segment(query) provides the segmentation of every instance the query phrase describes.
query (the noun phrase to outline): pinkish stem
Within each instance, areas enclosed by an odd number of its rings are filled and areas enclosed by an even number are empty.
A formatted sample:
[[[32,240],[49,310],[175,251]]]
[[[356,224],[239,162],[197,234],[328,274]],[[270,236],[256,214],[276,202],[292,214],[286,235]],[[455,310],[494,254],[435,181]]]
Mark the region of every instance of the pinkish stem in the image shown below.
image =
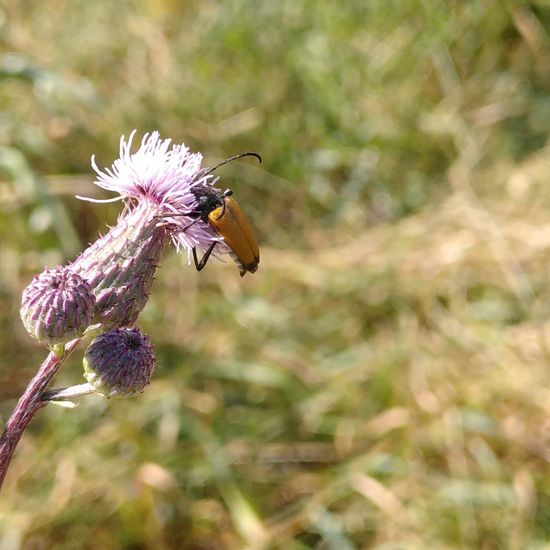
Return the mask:
[[[50,352],[20,398],[6,425],[0,440],[0,489],[17,445],[26,427],[37,411],[48,403],[41,400],[41,396],[63,363],[78,344],[81,339],[76,339],[66,344],[64,354],[60,356]]]

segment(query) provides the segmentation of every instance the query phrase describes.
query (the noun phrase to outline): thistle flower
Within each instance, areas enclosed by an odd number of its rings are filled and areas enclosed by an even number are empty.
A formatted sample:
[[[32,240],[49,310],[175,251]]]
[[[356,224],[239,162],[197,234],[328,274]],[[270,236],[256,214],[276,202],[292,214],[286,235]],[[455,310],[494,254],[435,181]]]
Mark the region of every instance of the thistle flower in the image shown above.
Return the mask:
[[[120,142],[120,158],[109,168],[100,171],[92,156],[92,165],[97,174],[96,184],[119,195],[106,201],[87,199],[93,202],[123,201],[124,209],[115,226],[90,246],[69,267],[47,270],[36,278],[23,293],[21,317],[26,328],[37,340],[47,342],[52,349],[17,404],[0,437],[0,485],[22,434],[31,418],[48,400],[87,393],[90,385],[107,396],[127,396],[142,391],[149,382],[155,366],[155,354],[148,337],[126,326],[134,323],[147,301],[162,250],[171,239],[178,250],[187,249],[189,264],[192,252],[197,269],[201,270],[216,247],[215,255],[231,253],[243,273],[257,271],[259,251],[250,227],[228,189],[223,193],[214,187],[217,180],[211,173],[220,166],[243,156],[261,157],[256,153],[243,153],[225,160],[210,169],[202,168],[202,155],[192,153],[183,145],[172,144],[171,140],[161,140],[158,132],[144,135],[138,151],[131,153],[134,130],[127,141],[123,136]],[[85,351],[84,362],[86,388],[45,391],[62,364],[77,345],[79,339],[93,324],[93,331],[102,332]],[[196,248],[206,252],[199,263],[196,258]]]
[[[44,342],[51,346],[58,344],[63,344],[73,339],[80,337],[91,323],[95,313],[96,301],[89,284],[80,276],[69,269],[58,266],[51,269],[46,269],[32,280],[32,282],[23,290],[20,314],[23,324],[30,335],[40,342]]]
[[[156,364],[154,349],[148,337],[136,329],[121,328],[111,330],[95,338],[87,349],[85,353],[83,362],[86,380],[100,393],[108,397],[128,397],[142,391],[149,383]]]
[[[120,157],[110,169],[100,170],[92,156],[92,165],[98,176],[95,183],[102,188],[118,193],[117,197],[103,201],[79,197],[94,202],[124,201],[125,207],[116,225],[81,254],[70,267],[89,282],[97,300],[97,321],[106,329],[133,324],[147,301],[162,249],[171,240],[178,250],[187,249],[189,261],[191,251],[195,248],[206,250],[214,242],[219,242],[220,238],[208,224],[190,217],[197,207],[197,200],[193,190],[196,186],[212,186],[216,180],[201,167],[202,155],[190,152],[184,145],[172,144],[170,139],[161,140],[158,132],[144,135],[139,150],[131,152],[134,130],[127,141],[122,137],[120,143]],[[217,247],[218,254],[229,251],[221,241]]]

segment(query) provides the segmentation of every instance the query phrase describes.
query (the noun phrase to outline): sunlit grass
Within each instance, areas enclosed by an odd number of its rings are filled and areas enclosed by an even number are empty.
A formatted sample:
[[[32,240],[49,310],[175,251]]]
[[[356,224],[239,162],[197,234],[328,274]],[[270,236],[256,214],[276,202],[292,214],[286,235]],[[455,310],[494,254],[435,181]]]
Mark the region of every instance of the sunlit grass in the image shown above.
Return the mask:
[[[258,150],[265,160],[260,167],[244,161],[222,168],[223,185],[232,187],[260,235],[262,259],[258,274],[240,279],[234,265],[212,262],[199,276],[173,253],[166,255],[140,325],[157,346],[160,363],[152,384],[141,397],[121,402],[85,397],[74,411],[50,407],[35,418],[8,473],[0,504],[0,548],[232,548],[538,548],[550,541],[549,413],[548,372],[550,331],[547,257],[550,246],[548,171],[548,85],[550,13],[543,3],[461,2],[224,2],[54,2],[44,4],[11,2],[0,8],[0,335],[2,415],[8,415],[44,353],[26,336],[18,318],[20,291],[35,272],[68,258],[116,219],[118,206],[81,204],[72,196],[94,193],[89,158],[95,152],[100,166],[113,162],[121,133],[155,129],[204,153],[211,163],[239,151]],[[76,355],[58,376],[57,385],[82,382]]]

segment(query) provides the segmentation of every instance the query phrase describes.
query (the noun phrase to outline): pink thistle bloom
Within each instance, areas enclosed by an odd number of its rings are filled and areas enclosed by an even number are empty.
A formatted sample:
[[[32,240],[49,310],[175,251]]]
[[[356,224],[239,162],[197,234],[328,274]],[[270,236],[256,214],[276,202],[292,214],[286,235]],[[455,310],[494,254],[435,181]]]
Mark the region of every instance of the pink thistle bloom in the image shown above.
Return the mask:
[[[161,140],[158,132],[145,135],[138,150],[132,154],[131,148],[135,130],[126,141],[123,135],[120,142],[120,158],[116,160],[110,169],[100,170],[92,156],[92,165],[98,176],[95,183],[102,188],[118,193],[117,197],[105,201],[79,197],[94,202],[109,202],[122,199],[125,207],[116,224],[109,232],[87,248],[71,265],[71,269],[88,282],[96,299],[96,316],[94,321],[101,324],[104,330],[133,324],[147,302],[161,253],[168,241],[172,240],[178,250],[187,248],[189,261],[192,248],[206,249],[215,241],[218,254],[228,252],[227,246],[209,225],[194,215],[198,205],[193,189],[197,186],[212,187],[217,180],[201,167],[202,155],[190,152],[184,145],[172,144],[171,139]]]
[[[136,130],[133,130],[127,141],[123,135],[120,140],[119,157],[110,167],[100,171],[92,155],[92,166],[98,176],[94,184],[119,195],[111,199],[101,200],[79,197],[92,202],[110,202],[122,199],[127,207],[122,215],[142,204],[147,204],[158,220],[159,225],[167,225],[170,230],[170,235],[178,251],[182,247],[188,250],[188,260],[193,246],[205,251],[213,241],[221,241],[209,225],[200,221],[190,225],[196,219],[186,216],[196,209],[198,203],[192,189],[198,186],[213,186],[218,179],[211,174],[203,175],[207,170],[201,166],[203,158],[200,153],[191,153],[184,144],[173,144],[171,139],[161,139],[159,132],[155,131],[150,134],[145,134],[137,151],[132,154],[131,149]],[[227,252],[227,248],[221,242],[217,246],[217,252]]]
[[[131,153],[134,130],[126,141],[123,135],[120,142],[120,156],[109,169],[100,170],[92,156],[92,165],[97,174],[96,185],[118,194],[113,199],[99,200],[83,198],[92,202],[124,201],[124,210],[106,235],[100,237],[67,266],[47,269],[33,280],[23,293],[20,314],[24,326],[33,337],[51,347],[51,351],[21,397],[0,438],[0,485],[23,432],[31,418],[47,401],[59,396],[89,393],[90,386],[107,396],[132,394],[142,391],[149,382],[156,363],[154,350],[147,336],[132,327],[148,300],[162,251],[169,241],[192,254],[197,270],[201,271],[216,246],[216,253],[230,253],[239,267],[241,276],[256,271],[260,260],[259,249],[253,232],[230,190],[223,193],[213,187],[217,180],[211,173],[219,167],[244,156],[254,156],[261,162],[260,154],[251,152],[235,155],[210,168],[202,168],[202,155],[190,152],[184,145],[173,144],[170,139],[161,140],[158,132],[145,135],[137,152]],[[83,336],[97,335],[85,354],[84,365],[88,389],[44,392],[55,374]],[[207,251],[199,262],[196,256],[196,248]]]

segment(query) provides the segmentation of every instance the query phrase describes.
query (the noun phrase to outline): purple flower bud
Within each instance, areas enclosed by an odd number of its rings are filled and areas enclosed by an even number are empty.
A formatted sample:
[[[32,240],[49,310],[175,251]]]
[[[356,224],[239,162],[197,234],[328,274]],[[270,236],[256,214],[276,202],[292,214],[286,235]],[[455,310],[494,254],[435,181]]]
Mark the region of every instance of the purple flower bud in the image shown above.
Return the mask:
[[[71,264],[71,268],[89,282],[97,302],[97,314],[94,321],[102,324],[104,329],[132,325],[147,302],[162,251],[169,239],[169,234],[165,226],[159,226],[155,208],[143,203],[121,217],[112,229],[88,248]]]
[[[95,313],[96,301],[89,284],[80,276],[69,269],[58,266],[51,269],[47,269],[35,278],[23,291],[20,313],[23,324],[30,335],[40,342],[44,342],[51,346],[65,343],[73,339],[80,337],[91,323]]]
[[[95,338],[87,349],[85,353],[83,362],[86,380],[100,393],[108,397],[128,397],[142,391],[149,383],[156,364],[154,349],[148,337],[136,329],[120,328],[122,329],[113,329]]]

